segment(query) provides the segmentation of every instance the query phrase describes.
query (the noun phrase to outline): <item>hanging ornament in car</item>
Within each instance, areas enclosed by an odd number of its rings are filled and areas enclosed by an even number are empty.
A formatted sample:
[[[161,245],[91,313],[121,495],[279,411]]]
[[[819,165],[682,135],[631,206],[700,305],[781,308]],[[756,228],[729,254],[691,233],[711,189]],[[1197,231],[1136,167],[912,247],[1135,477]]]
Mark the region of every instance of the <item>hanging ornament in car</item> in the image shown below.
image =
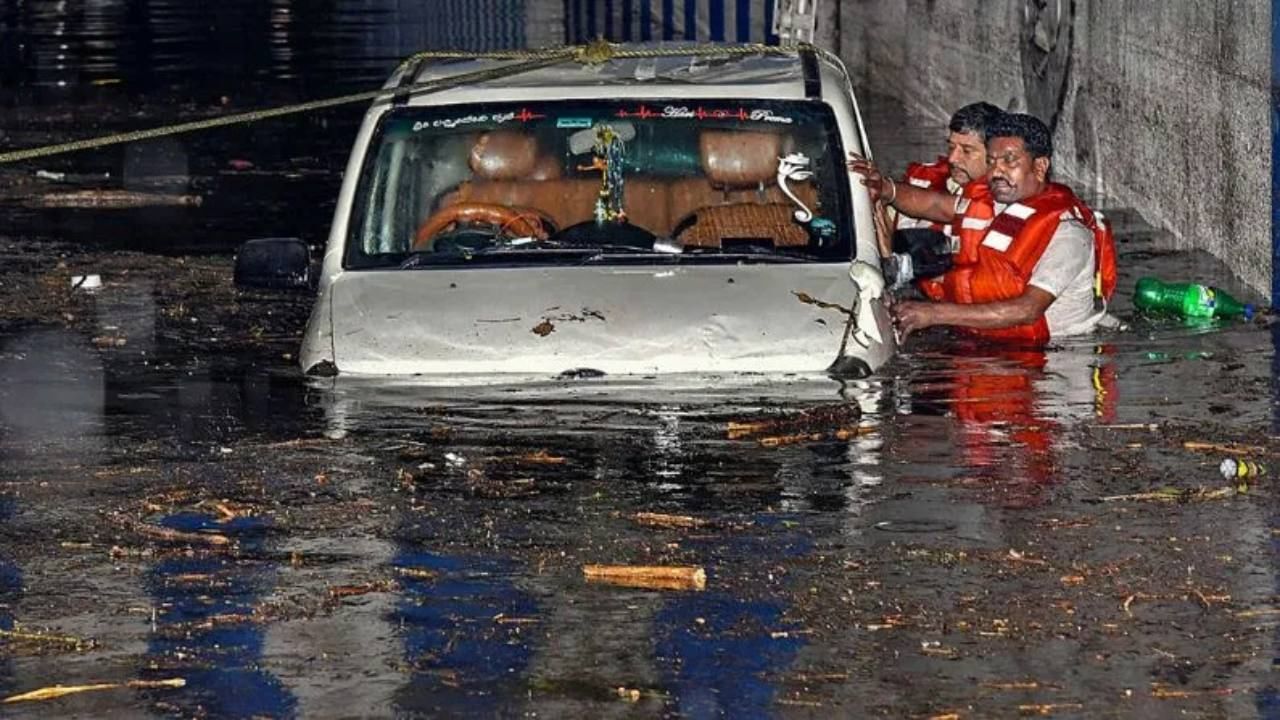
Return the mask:
[[[777,185],[782,191],[798,208],[793,214],[796,221],[802,223],[808,223],[814,219],[813,213],[794,193],[788,185],[788,181],[799,182],[809,181],[812,177],[811,162],[809,157],[802,153],[791,153],[779,159],[776,178]]]
[[[625,143],[620,133],[608,124],[600,124],[595,129],[595,141],[592,147],[593,155],[592,163],[579,169],[600,171],[602,176],[601,187],[595,203],[594,218],[597,224],[627,222],[624,206],[624,191]]]

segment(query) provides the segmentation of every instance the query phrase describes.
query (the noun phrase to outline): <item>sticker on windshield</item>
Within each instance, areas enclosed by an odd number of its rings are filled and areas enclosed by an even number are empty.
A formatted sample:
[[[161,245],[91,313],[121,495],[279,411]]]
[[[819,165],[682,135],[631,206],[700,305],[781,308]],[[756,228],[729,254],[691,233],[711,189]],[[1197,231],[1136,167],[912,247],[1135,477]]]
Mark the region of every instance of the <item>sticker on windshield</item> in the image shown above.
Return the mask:
[[[471,114],[459,117],[437,119],[432,121],[416,121],[413,126],[413,131],[418,132],[430,128],[444,128],[449,129],[476,124],[493,124],[498,125],[515,120],[524,123],[547,117],[544,115],[535,113],[526,108],[522,108],[518,111]]]
[[[590,128],[593,124],[593,119],[588,117],[564,117],[556,119],[556,128]]]
[[[618,118],[633,118],[648,119],[653,118],[670,119],[725,120],[737,120],[747,122],[758,122],[780,124],[794,124],[794,118],[777,114],[772,110],[765,108],[755,108],[751,109],[740,107],[735,109],[694,107],[671,105],[666,106],[659,111],[645,105],[641,105],[633,110],[621,109],[616,112]]]

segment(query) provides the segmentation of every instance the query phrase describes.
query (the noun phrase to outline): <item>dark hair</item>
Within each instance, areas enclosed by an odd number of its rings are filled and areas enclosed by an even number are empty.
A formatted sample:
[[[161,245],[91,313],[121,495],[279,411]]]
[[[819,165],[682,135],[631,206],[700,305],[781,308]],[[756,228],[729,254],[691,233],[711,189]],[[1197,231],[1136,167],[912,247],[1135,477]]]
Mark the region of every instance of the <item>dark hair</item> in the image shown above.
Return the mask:
[[[951,132],[966,133],[973,133],[979,135],[985,143],[989,136],[989,129],[992,123],[1005,113],[997,106],[984,102],[977,102],[965,106],[956,111],[951,117],[948,128]]]
[[[988,140],[1000,137],[1012,137],[1021,139],[1032,158],[1047,157],[1052,158],[1053,149],[1051,132],[1043,122],[1032,115],[1020,113],[1006,113],[988,128]]]

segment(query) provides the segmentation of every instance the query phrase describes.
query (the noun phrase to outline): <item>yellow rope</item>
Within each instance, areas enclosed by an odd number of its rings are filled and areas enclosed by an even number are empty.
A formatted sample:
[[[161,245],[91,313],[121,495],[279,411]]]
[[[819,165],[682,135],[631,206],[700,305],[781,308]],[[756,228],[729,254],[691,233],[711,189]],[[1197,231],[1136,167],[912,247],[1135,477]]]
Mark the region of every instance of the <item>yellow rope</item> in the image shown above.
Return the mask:
[[[768,45],[761,43],[727,44],[708,43],[680,46],[623,47],[603,40],[597,40],[585,45],[525,50],[507,50],[476,53],[457,51],[423,51],[410,56],[401,63],[401,70],[422,59],[466,59],[525,60],[568,55],[585,64],[598,64],[616,59],[629,59],[698,56],[730,56],[760,54],[790,54],[802,49],[812,49],[819,52],[826,52],[806,43],[775,45]]]
[[[519,61],[514,64],[488,68],[390,89],[381,89],[269,109],[259,110],[171,125],[0,153],[0,165],[90,149],[251,122],[330,108],[343,105],[439,91],[528,72],[572,60],[584,64],[598,64],[618,59],[694,56],[729,56],[759,54],[784,54],[807,48],[826,53],[809,45],[785,45],[773,46],[761,44],[727,45],[708,44],[666,47],[624,48],[600,40],[586,45],[533,50],[468,53],[448,51],[427,51],[414,54],[400,64],[399,72],[407,72],[414,63],[426,59],[485,59]]]

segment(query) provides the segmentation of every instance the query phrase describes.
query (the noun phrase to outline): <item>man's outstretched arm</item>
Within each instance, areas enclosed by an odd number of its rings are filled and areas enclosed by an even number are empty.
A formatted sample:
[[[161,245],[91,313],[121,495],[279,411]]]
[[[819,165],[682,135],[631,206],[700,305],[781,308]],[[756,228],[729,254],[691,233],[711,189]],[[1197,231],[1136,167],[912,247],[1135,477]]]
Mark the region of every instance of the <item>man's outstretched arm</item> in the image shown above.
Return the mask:
[[[903,214],[915,218],[944,223],[951,223],[956,219],[955,205],[956,199],[953,195],[916,187],[906,183],[898,183],[887,177],[882,175],[872,162],[851,152],[848,164],[848,170],[863,176],[862,183],[868,187],[873,202],[880,198]]]

